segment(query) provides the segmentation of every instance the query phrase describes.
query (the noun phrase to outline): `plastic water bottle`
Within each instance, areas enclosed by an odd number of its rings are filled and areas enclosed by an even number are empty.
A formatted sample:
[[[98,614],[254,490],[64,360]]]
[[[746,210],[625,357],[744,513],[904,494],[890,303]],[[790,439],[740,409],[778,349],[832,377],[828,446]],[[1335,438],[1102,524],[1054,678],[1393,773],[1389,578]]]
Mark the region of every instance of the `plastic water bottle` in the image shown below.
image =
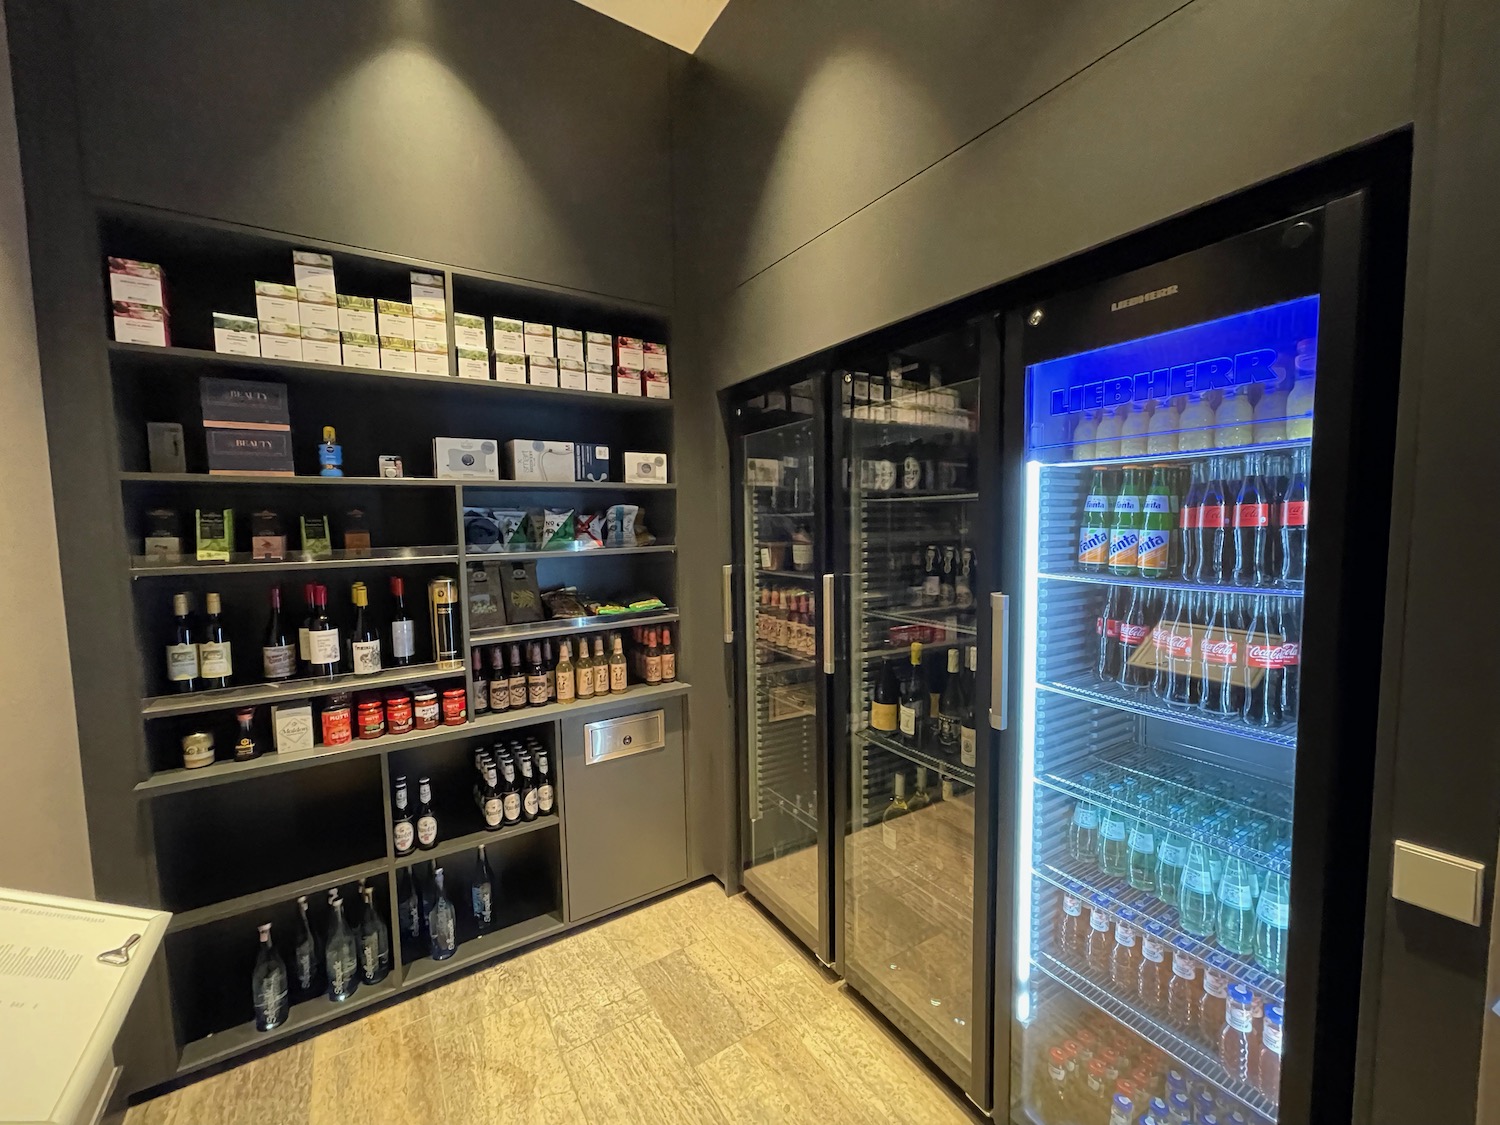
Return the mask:
[[[1159,400],[1147,426],[1147,453],[1151,455],[1176,452],[1178,448],[1178,431],[1180,423],[1180,416],[1172,398]]]
[[[1254,934],[1254,955],[1256,963],[1266,971],[1284,977],[1286,966],[1286,945],[1289,923],[1289,884],[1285,877],[1277,873],[1269,873],[1257,907]]]
[[[1120,457],[1120,437],[1122,420],[1115,408],[1107,408],[1096,426],[1095,455],[1097,459]]]
[[[1072,459],[1076,461],[1089,461],[1095,458],[1095,440],[1098,424],[1098,414],[1094,411],[1088,410],[1080,417],[1073,434]]]
[[[1122,422],[1120,430],[1120,455],[1135,457],[1146,456],[1148,447],[1147,432],[1150,417],[1145,413],[1142,403],[1134,402]]]
[[[1128,880],[1133,888],[1151,893],[1157,890],[1156,873],[1157,866],[1154,829],[1149,818],[1153,804],[1153,797],[1148,793],[1138,793],[1135,799],[1137,817],[1130,831],[1128,841]]]
[[[1194,841],[1189,845],[1178,895],[1178,907],[1182,930],[1199,938],[1210,938],[1216,930],[1218,905],[1215,894],[1208,849],[1204,844]]]
[[[1128,833],[1125,815],[1120,811],[1124,798],[1124,787],[1120,782],[1113,782],[1107,788],[1108,801],[1102,809],[1099,833],[1099,867],[1104,874],[1116,877],[1125,877],[1128,873]]]

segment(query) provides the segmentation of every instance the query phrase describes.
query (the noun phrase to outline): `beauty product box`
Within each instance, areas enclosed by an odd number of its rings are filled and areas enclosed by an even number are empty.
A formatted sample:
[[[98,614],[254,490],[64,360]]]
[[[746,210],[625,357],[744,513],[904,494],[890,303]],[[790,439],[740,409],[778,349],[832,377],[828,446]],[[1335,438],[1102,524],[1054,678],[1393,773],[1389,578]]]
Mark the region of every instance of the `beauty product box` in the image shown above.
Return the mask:
[[[559,358],[557,362],[558,368],[559,386],[564,389],[577,390],[586,390],[586,381],[585,366],[582,360],[577,359]]]
[[[241,475],[287,477],[295,475],[291,433],[284,430],[214,428],[205,431],[209,475]]]
[[[225,354],[260,357],[259,326],[257,318],[217,312],[212,314],[216,352]]]
[[[351,331],[341,331],[341,340],[344,365],[377,370],[381,368],[379,341],[375,334]]]
[[[560,359],[570,359],[582,362],[585,358],[583,334],[580,330],[561,327],[556,327],[555,336],[556,357]]]
[[[556,358],[553,330],[553,326],[524,322],[524,350],[526,355],[548,358]]]
[[[328,364],[338,365],[343,363],[340,334],[336,329],[327,329],[303,325],[301,329],[302,357],[305,361]]]
[[[311,290],[327,298],[326,303],[335,303],[336,289],[333,258],[327,254],[309,251],[293,251],[293,260],[295,284],[299,290]]]
[[[644,341],[639,338],[617,337],[617,367],[639,370],[644,369]]]
[[[107,263],[109,276],[111,301],[151,306],[165,310],[167,306],[165,291],[164,272],[161,265],[123,258],[109,257]]]
[[[260,325],[260,344],[261,354],[263,358],[302,360],[300,324],[261,320]]]
[[[571,442],[555,442],[528,440],[513,440],[505,443],[506,458],[512,480],[551,482],[571,481],[575,479],[575,445]]]
[[[195,556],[198,561],[228,562],[233,548],[234,538],[233,530],[234,514],[233,509],[215,510],[195,509]]]
[[[283,383],[204,376],[199,381],[200,410],[205,428],[257,429],[290,432],[288,389]]]
[[[277,754],[313,750],[315,745],[312,706],[304,700],[295,702],[274,704],[271,709],[272,719],[273,745]]]
[[[663,399],[670,398],[670,387],[668,375],[665,371],[654,371],[648,370],[643,373],[643,386],[645,397]]]
[[[357,333],[373,336],[378,335],[374,298],[344,295],[339,295],[337,299],[338,319],[338,326],[341,332]]]
[[[668,372],[667,351],[665,344],[643,342],[643,362],[642,367],[644,371],[664,373]]]
[[[298,289],[298,312],[299,322],[303,328],[311,327],[335,332],[339,331],[339,315],[335,297],[313,289]]]
[[[433,438],[435,476],[439,479],[499,479],[499,463],[497,442],[488,439],[454,438]]]
[[[662,453],[625,452],[623,456],[624,460],[624,481],[628,483],[651,484],[666,483],[668,479],[668,467],[667,456]]]
[[[402,372],[415,372],[415,355],[414,344],[410,339],[380,335],[379,340],[381,369]]]
[[[486,380],[490,379],[490,365],[488,351],[481,349],[477,350],[460,347],[456,350],[458,375],[463,378]]]
[[[575,479],[581,481],[593,481],[600,482],[609,480],[610,452],[609,446],[587,443],[575,443]]]
[[[528,381],[531,385],[557,387],[559,383],[558,361],[553,358],[527,355]]]
[[[166,312],[160,307],[125,301],[113,301],[114,339],[119,342],[165,347],[170,344]]]
[[[383,299],[376,301],[378,320],[378,334],[383,338],[387,337],[415,341],[415,336],[412,305]]]
[[[614,369],[612,365],[589,362],[586,366],[586,389],[593,392],[612,393],[614,389]]]
[[[185,446],[183,426],[179,423],[171,422],[147,422],[149,468],[152,473],[179,474],[186,472]]]
[[[263,323],[278,323],[296,326],[300,324],[297,286],[257,280],[254,284],[258,320]]]
[[[489,346],[486,338],[484,319],[481,315],[455,313],[453,318],[454,324],[455,348],[470,351],[487,351]]]
[[[522,321],[492,316],[491,325],[493,337],[493,349],[496,354],[503,353],[525,354],[524,326]]]
[[[615,365],[614,342],[614,335],[589,332],[585,334],[586,363],[611,366]]]
[[[411,303],[416,315],[441,321],[446,319],[446,296],[443,276],[439,274],[420,271],[410,271],[411,291]]]
[[[637,397],[642,396],[642,390],[643,374],[640,369],[621,366],[616,369],[615,393]]]
[[[514,352],[504,352],[496,351],[494,358],[494,377],[497,382],[523,384],[527,383],[526,357],[522,354]]]
[[[404,468],[402,458],[398,455],[379,455],[378,460],[378,474],[381,478],[390,479],[401,479],[404,475]]]
[[[414,351],[414,369],[418,374],[439,375],[450,375],[450,369],[446,345],[437,345],[430,342],[417,341]]]

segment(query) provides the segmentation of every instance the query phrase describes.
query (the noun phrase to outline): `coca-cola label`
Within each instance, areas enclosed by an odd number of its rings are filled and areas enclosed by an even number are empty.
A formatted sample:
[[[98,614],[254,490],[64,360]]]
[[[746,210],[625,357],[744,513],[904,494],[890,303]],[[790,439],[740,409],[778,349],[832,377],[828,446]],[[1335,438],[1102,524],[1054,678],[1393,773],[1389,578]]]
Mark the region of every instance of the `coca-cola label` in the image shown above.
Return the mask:
[[[1236,641],[1228,639],[1214,641],[1206,637],[1200,642],[1200,652],[1204,663],[1225,666],[1235,664],[1238,646]]]
[[[1236,504],[1234,512],[1234,525],[1238,528],[1256,528],[1269,526],[1269,505],[1263,503],[1247,504]]]
[[[1103,513],[1108,511],[1108,502],[1105,496],[1094,494],[1087,497],[1085,504],[1085,512],[1094,512]]]
[[[1285,641],[1278,647],[1278,664],[1283,667],[1294,666],[1300,663],[1300,642],[1294,641]]]
[[[1168,567],[1169,557],[1169,534],[1163,529],[1149,529],[1141,535],[1139,543],[1138,567],[1143,570],[1158,570],[1163,571]]]
[[[1117,619],[1106,619],[1104,623],[1106,637],[1112,639],[1118,638],[1119,634],[1120,621]]]
[[[1170,505],[1169,496],[1153,494],[1146,497],[1144,511],[1150,513],[1170,513]]]
[[[1251,667],[1267,669],[1273,669],[1281,666],[1281,659],[1282,645],[1273,643],[1259,643],[1255,641],[1247,641],[1246,663]]]
[[[1135,647],[1144,642],[1151,631],[1150,627],[1146,625],[1136,625],[1121,621],[1118,626],[1120,641],[1128,646]]]
[[[1199,515],[1201,508],[1196,505],[1183,505],[1179,512],[1179,526],[1183,529],[1189,529],[1199,527]]]
[[[1308,500],[1288,501],[1281,504],[1281,522],[1283,526],[1306,526],[1308,513]]]
[[[1109,550],[1109,566],[1119,568],[1134,568],[1138,566],[1139,534],[1135,529],[1125,528],[1111,531]]]
[[[1191,633],[1180,633],[1173,631],[1162,632],[1159,643],[1166,652],[1169,658],[1176,660],[1185,660],[1191,657],[1193,637]]]
[[[1080,530],[1078,553],[1078,561],[1080,565],[1092,564],[1102,566],[1107,560],[1110,543],[1110,534],[1106,529],[1086,527]]]
[[[1219,529],[1226,527],[1227,515],[1225,507],[1218,505],[1204,505],[1199,510],[1197,526],[1206,529]]]

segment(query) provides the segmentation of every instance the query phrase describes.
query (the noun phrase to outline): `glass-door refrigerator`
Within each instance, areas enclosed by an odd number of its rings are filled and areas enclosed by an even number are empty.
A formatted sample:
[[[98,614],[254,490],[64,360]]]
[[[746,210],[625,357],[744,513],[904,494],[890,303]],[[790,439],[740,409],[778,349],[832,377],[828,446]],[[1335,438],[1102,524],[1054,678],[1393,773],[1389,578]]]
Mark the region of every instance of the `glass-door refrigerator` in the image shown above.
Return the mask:
[[[1006,378],[1011,424],[1015,546],[1001,574],[1012,640],[1004,686],[1013,708],[997,740],[1011,772],[1005,787],[1014,815],[1000,846],[1015,892],[1000,903],[1002,1005],[1011,1017],[997,1035],[996,1067],[1008,1067],[1010,1119],[1035,1125],[1243,1125],[1320,1120],[1321,1098],[1351,1079],[1362,913],[1346,904],[1363,892],[1363,869],[1347,858],[1364,850],[1379,650],[1344,645],[1349,621],[1380,610],[1361,574],[1383,570],[1385,528],[1361,520],[1360,480],[1382,481],[1392,450],[1369,448],[1362,423],[1393,400],[1394,389],[1361,385],[1357,368],[1364,206],[1358,194],[1132,273],[1018,308],[1006,317]]]

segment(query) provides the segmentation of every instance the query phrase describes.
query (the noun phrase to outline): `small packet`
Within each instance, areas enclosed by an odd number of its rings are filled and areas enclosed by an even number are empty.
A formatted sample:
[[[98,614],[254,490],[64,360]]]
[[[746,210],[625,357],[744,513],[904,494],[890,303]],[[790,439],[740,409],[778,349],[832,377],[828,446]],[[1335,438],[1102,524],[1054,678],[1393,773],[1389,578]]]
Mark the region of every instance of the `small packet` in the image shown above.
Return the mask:
[[[575,510],[547,509],[543,511],[541,549],[547,550],[568,548],[573,543],[575,534]]]
[[[604,546],[605,522],[604,513],[579,513],[575,520],[575,546],[579,548],[595,548]]]
[[[514,509],[496,509],[491,512],[497,527],[497,544],[499,550],[511,550],[524,549],[529,546],[525,530],[525,525],[527,514],[524,510]]]
[[[493,511],[489,509],[473,507],[464,507],[464,525],[465,543],[470,548],[478,550],[493,550],[500,539],[500,529]]]
[[[578,598],[576,587],[563,587],[543,592],[541,597],[549,616],[553,618],[572,618],[592,615],[590,609]]]
[[[606,510],[606,543],[612,547],[620,547],[635,546],[635,522],[640,510],[637,505],[615,505]]]

